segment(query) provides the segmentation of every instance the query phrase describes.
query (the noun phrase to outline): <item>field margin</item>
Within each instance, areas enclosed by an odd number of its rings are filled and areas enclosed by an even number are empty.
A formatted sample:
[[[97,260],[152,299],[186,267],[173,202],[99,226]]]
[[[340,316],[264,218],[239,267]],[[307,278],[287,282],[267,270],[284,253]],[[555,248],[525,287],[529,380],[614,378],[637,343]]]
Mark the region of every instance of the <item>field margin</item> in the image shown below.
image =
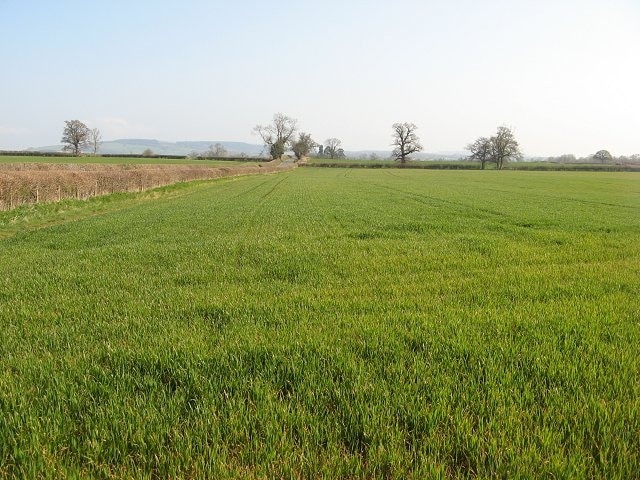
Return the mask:
[[[38,163],[14,163],[0,164],[0,210],[11,210],[21,205],[48,202],[54,202],[69,198],[85,200],[92,197],[121,192],[139,192],[175,183],[243,175],[270,174],[295,168],[296,164],[287,164],[268,162],[264,164],[236,166],[235,167],[198,165],[142,165],[120,164],[60,164]]]

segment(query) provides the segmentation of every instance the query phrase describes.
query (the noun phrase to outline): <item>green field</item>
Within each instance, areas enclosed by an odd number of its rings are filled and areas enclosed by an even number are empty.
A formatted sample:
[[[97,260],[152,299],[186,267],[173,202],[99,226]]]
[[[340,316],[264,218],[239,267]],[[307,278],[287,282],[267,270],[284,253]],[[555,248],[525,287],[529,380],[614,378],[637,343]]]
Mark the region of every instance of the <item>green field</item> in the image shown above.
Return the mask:
[[[482,165],[478,162],[463,160],[410,160],[402,165],[391,159],[372,160],[346,159],[334,159],[314,157],[307,159],[307,165],[316,167],[359,168],[392,168],[461,170],[480,170]],[[640,163],[636,162],[600,164],[596,163],[562,163],[543,161],[519,161],[507,163],[503,169],[510,170],[543,171],[596,171],[619,172],[627,171],[632,172],[640,171]],[[490,163],[485,166],[486,170],[495,170],[496,166]]]
[[[64,164],[85,164],[89,163],[104,164],[124,164],[147,165],[192,165],[227,166],[245,164],[255,164],[258,160],[253,160],[249,159],[245,162],[240,161],[220,160],[177,159],[159,158],[151,157],[147,158],[131,157],[111,157],[89,156],[22,156],[0,155],[0,169],[2,164],[11,163],[41,163]]]
[[[35,478],[592,478],[625,479],[640,477],[640,177],[633,173],[377,170],[304,168],[285,173],[177,185],[150,192],[24,207],[0,215],[0,477]]]

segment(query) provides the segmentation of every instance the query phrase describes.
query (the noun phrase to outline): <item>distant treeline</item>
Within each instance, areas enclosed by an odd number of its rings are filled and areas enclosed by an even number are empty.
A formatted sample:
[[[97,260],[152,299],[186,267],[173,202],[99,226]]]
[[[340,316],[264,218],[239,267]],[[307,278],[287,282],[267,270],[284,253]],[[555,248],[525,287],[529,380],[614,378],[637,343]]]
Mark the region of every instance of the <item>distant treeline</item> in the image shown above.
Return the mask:
[[[640,171],[640,164],[636,165],[604,164],[597,164],[593,163],[579,164],[577,163],[573,164],[569,163],[565,164],[560,163],[544,162],[534,163],[522,162],[509,164],[505,169],[510,170],[544,171],[592,171],[615,172],[625,172]]]
[[[566,154],[558,156],[551,156],[545,159],[546,162],[569,164],[590,164],[594,163],[599,164],[618,164],[616,165],[631,163],[640,163],[640,154],[636,154],[628,156],[623,155],[619,156],[613,156],[607,150],[602,150],[593,155],[582,157],[577,157],[572,154]]]
[[[71,155],[69,153],[61,152],[42,152],[20,151],[0,151],[0,156],[30,156],[53,157],[67,157]]]
[[[227,156],[221,157],[216,157],[200,155],[176,155],[154,154],[150,155],[146,154],[134,154],[128,153],[126,154],[91,154],[81,155],[78,157],[127,158],[143,158],[147,159],[152,158],[165,159],[215,160],[235,162],[244,162],[251,161],[268,162],[272,160],[262,157],[231,157]],[[0,156],[13,156],[36,157],[75,157],[75,155],[65,152],[48,152],[26,151],[0,151]]]
[[[384,161],[367,161],[369,160],[355,161],[344,160],[340,161],[315,161],[308,163],[300,163],[299,166],[310,167],[341,168],[389,168],[420,169],[436,169],[475,170],[480,168],[479,164],[470,162],[460,162],[456,161],[438,162],[423,161],[419,162],[409,162],[402,164],[392,160]]]

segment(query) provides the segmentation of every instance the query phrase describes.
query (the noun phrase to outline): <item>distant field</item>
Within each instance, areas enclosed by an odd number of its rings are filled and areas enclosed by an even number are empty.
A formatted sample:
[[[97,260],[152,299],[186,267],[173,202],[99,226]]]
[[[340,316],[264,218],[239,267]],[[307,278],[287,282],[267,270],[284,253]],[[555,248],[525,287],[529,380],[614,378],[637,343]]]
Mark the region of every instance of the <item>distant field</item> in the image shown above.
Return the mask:
[[[409,161],[403,165],[391,159],[375,160],[311,158],[307,160],[307,166],[325,167],[372,168],[398,168],[421,169],[470,170],[480,170],[481,166],[478,162],[449,160],[439,160]],[[640,171],[640,163],[614,164],[576,163],[530,162],[522,161],[509,163],[505,166],[506,170],[562,171]],[[495,165],[489,164],[485,169],[490,170],[495,169]]]
[[[0,477],[191,478],[637,478],[640,465],[640,191],[635,173],[383,170],[306,168],[284,173],[177,185],[148,192],[22,207],[0,216]]]
[[[148,165],[202,165],[227,166],[231,163],[236,164],[254,164],[259,161],[248,159],[245,162],[231,162],[228,160],[208,160],[186,159],[146,158],[114,157],[84,156],[77,157],[73,156],[66,157],[58,156],[49,157],[45,156],[6,156],[0,155],[0,164],[7,163],[44,163],[67,164],[125,164]]]

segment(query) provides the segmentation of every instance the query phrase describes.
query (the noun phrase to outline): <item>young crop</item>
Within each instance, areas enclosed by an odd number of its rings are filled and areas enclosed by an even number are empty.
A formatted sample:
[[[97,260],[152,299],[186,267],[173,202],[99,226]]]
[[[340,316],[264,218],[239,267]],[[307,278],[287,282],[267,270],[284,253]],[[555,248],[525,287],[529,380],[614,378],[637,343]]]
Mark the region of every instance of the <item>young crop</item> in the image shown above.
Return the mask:
[[[0,214],[0,467],[0,477],[199,478],[634,478],[640,470],[640,327],[638,323],[640,203],[635,173],[379,170],[306,168],[272,175],[250,176],[168,187],[150,192],[26,207]]]

